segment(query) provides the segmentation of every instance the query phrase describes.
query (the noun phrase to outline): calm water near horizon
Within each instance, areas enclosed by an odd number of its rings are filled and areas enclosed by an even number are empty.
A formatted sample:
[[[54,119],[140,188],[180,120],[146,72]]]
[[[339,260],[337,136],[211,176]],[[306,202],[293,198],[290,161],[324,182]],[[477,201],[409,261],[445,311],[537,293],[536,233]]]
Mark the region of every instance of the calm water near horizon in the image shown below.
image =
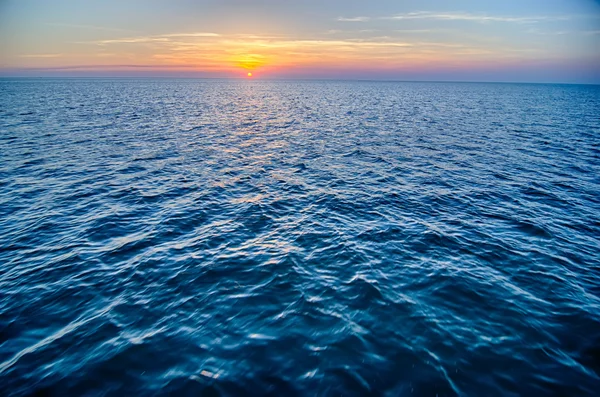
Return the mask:
[[[597,396],[600,390],[600,86],[567,85],[305,81],[111,79],[0,79],[0,395],[181,396]]]

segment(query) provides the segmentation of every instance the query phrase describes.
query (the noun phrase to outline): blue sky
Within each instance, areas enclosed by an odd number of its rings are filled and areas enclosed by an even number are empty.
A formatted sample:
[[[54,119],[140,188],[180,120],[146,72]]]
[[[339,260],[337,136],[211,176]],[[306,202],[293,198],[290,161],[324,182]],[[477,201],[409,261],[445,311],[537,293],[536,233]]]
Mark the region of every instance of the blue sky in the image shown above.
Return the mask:
[[[149,75],[213,77],[239,77],[251,72],[258,78],[363,78],[371,79],[584,82],[600,83],[600,2],[591,0],[532,0],[489,2],[468,0],[448,1],[404,1],[378,0],[364,1],[316,0],[294,1],[254,0],[191,1],[127,0],[82,1],[70,0],[0,0],[0,75]]]

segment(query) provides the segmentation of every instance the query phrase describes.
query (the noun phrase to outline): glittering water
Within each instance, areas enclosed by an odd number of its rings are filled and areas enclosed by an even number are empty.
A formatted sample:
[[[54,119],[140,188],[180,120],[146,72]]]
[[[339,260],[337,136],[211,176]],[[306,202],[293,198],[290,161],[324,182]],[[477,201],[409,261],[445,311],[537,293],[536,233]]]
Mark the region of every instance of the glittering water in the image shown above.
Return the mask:
[[[424,83],[212,81],[190,80],[0,80],[0,395],[135,395],[410,396],[537,396],[598,395],[600,380],[600,88],[591,86]]]

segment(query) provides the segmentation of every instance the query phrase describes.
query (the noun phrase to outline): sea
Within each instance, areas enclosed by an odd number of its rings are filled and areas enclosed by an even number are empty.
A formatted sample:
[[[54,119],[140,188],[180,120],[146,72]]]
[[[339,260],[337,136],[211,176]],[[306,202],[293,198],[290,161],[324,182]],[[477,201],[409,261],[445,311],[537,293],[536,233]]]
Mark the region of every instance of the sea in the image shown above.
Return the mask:
[[[409,82],[160,79],[0,79],[0,396],[600,396],[600,86],[567,85]]]

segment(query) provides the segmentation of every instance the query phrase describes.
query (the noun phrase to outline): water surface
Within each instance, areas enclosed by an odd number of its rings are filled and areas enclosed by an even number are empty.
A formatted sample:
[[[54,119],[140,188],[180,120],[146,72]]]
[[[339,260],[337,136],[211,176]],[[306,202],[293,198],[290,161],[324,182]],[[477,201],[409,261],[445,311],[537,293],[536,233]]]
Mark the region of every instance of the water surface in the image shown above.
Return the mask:
[[[201,395],[341,396],[594,396],[600,387],[600,87],[586,86],[428,83],[165,80],[0,80],[0,395]]]

